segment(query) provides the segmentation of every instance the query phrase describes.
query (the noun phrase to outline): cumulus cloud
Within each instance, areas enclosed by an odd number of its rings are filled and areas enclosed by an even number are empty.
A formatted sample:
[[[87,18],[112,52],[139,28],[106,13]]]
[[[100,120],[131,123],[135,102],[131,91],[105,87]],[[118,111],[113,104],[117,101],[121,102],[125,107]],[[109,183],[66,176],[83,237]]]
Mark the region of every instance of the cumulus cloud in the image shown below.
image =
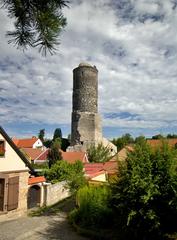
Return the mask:
[[[177,3],[173,0],[166,1],[154,0],[104,0],[90,1],[78,0],[73,2],[64,11],[68,24],[60,37],[61,43],[58,53],[54,56],[43,57],[35,50],[29,50],[24,53],[7,44],[6,31],[12,29],[13,25],[4,10],[0,10],[0,18],[1,32],[0,39],[1,43],[0,48],[1,55],[0,60],[0,101],[1,105],[0,114],[0,124],[8,123],[21,122],[56,124],[70,124],[72,92],[72,69],[77,66],[80,62],[85,61],[97,66],[99,73],[99,110],[103,118],[103,127],[128,128],[133,130],[144,129],[145,133],[165,129],[177,128],[177,114],[176,110],[177,104],[177,96],[176,92],[177,86],[177,36],[176,32],[177,20]]]

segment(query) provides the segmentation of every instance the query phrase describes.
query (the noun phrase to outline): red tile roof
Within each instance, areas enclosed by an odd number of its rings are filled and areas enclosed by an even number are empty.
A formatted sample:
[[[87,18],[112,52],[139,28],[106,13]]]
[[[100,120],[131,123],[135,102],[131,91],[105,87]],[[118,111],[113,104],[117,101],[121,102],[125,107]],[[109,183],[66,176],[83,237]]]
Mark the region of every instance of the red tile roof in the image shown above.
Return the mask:
[[[109,175],[109,171],[111,173],[116,173],[117,171],[118,166],[117,165],[117,161],[112,161],[114,160],[103,163],[88,163],[84,164],[85,174],[90,178],[97,176],[104,173],[108,173]]]
[[[79,160],[84,163],[88,162],[87,156],[85,152],[63,152],[62,150],[61,154],[62,152],[62,159],[68,162],[69,163],[74,163],[78,160]]]
[[[17,147],[20,148],[32,148],[34,143],[39,139],[35,137],[31,137],[33,138],[20,139],[12,138],[12,140]]]
[[[36,184],[39,183],[46,182],[46,180],[44,176],[40,176],[38,177],[32,177],[28,178],[28,185]]]
[[[162,145],[163,141],[169,144],[169,146],[174,147],[177,143],[177,138],[173,138],[175,139],[161,139],[163,140],[159,139],[148,139],[147,141],[148,145],[149,143],[151,147],[158,147]]]
[[[21,151],[27,155],[30,160],[34,160],[39,157],[42,153],[43,151],[40,149],[26,148],[22,148]]]

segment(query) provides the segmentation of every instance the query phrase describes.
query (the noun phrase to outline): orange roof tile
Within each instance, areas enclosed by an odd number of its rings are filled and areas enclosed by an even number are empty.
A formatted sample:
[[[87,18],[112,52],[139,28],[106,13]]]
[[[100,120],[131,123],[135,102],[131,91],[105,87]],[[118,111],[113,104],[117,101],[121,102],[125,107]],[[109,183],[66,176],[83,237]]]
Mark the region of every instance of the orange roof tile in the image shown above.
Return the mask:
[[[177,138],[173,138],[175,139],[161,139],[163,140],[159,139],[148,139],[147,141],[148,145],[149,143],[151,147],[158,147],[162,145],[163,141],[167,143],[168,144],[170,145],[168,146],[174,147],[177,143]]]
[[[27,148],[23,148],[21,149],[23,153],[24,152],[28,157],[29,158],[31,159],[29,160],[34,160],[39,157],[42,153],[43,151],[39,149]]]
[[[19,139],[13,138],[12,140],[17,147],[20,148],[32,148],[34,143],[39,139],[35,137],[31,137],[33,138]]]
[[[40,176],[38,177],[32,177],[28,178],[28,185],[30,185],[38,183],[46,182],[46,180],[44,176]]]
[[[62,159],[68,162],[69,163],[74,163],[78,160],[79,160],[84,163],[87,162],[88,162],[87,156],[85,152],[61,152],[62,156]]]

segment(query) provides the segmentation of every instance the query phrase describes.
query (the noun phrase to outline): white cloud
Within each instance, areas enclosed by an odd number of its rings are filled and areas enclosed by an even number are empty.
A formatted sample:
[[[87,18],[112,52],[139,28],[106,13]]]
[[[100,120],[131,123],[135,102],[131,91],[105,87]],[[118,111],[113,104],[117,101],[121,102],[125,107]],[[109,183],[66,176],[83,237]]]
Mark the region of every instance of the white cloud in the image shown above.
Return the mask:
[[[5,33],[12,26],[4,11],[0,11],[1,34],[0,39],[1,43],[0,48],[1,55],[0,60],[0,99],[1,103],[0,116],[0,123],[20,121],[43,122],[50,124],[70,124],[70,120],[72,93],[72,71],[81,61],[87,61],[97,66],[99,73],[99,108],[102,115],[111,112],[128,112],[132,114],[138,114],[138,119],[119,118],[111,119],[103,119],[104,126],[125,127],[151,129],[159,128],[176,127],[177,111],[177,96],[176,92],[177,86],[177,43],[176,27],[177,23],[177,11],[172,1],[164,1],[154,0],[148,1],[140,0],[124,1],[98,0],[96,1],[76,1],[70,4],[70,8],[65,8],[64,13],[67,18],[68,24],[61,37],[61,44],[57,55],[44,58],[40,56],[36,50],[30,50],[24,53],[7,44]]]

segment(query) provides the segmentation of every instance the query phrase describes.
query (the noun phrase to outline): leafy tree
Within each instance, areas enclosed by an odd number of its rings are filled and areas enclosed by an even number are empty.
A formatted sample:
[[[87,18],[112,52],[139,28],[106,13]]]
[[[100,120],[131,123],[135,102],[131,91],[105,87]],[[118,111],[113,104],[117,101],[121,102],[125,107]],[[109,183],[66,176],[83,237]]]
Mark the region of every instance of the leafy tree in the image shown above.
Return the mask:
[[[135,138],[135,143],[139,143],[139,144],[144,141],[146,140],[145,136],[142,135]]]
[[[43,143],[45,147],[50,148],[52,144],[52,140],[50,139],[44,139],[44,142]]]
[[[64,138],[62,138],[61,143],[61,149],[64,151],[66,151],[67,147],[70,146],[70,143],[68,139]]]
[[[56,138],[58,138],[62,139],[62,133],[61,128],[56,128],[54,132],[53,139],[54,142]]]
[[[119,151],[120,150],[125,146],[129,144],[135,143],[134,142],[134,140],[132,136],[128,133],[125,134],[121,136],[122,137],[116,139],[115,137],[112,141],[113,144],[117,146],[117,150]]]
[[[163,139],[165,137],[163,135],[159,134],[152,136],[152,139]]]
[[[55,141],[53,141],[50,149],[48,154],[49,162],[49,168],[51,168],[51,166],[57,162],[57,161],[62,159],[62,156],[60,151],[61,147],[61,141],[58,137],[58,139],[55,139]]]
[[[85,185],[85,179],[83,169],[83,165],[81,161],[76,161],[76,163],[72,164],[70,164],[63,160],[59,161],[58,161],[54,164],[52,166],[45,174],[48,180],[54,183],[62,181],[67,181],[67,183],[69,187],[71,192],[73,193],[79,189],[81,187]]]
[[[94,144],[90,146],[87,150],[88,158],[89,162],[104,162],[108,161],[112,157],[110,149],[108,147],[104,147],[102,143],[99,143],[96,147]]]
[[[42,129],[39,131],[38,138],[43,142],[44,142],[45,130],[46,129]]]
[[[176,173],[177,166],[176,151],[164,143],[159,149],[152,150],[145,140],[140,142],[142,143],[136,145],[133,151],[129,153],[126,161],[119,164],[119,169],[117,181],[112,186],[112,198],[110,203],[115,213],[116,222],[124,235],[124,239],[162,239],[166,233],[176,230],[177,210],[177,171]]]
[[[39,47],[39,51],[41,51],[45,55],[48,50],[52,54],[56,51],[56,46],[59,44],[58,37],[62,30],[66,25],[66,19],[62,13],[62,8],[67,6],[68,1],[62,0],[37,0],[39,1],[31,0],[2,0],[1,5],[8,10],[9,17],[15,19],[15,30],[7,33],[10,38],[9,43],[12,43],[18,47],[24,50],[28,47]]]
[[[168,134],[167,137],[169,139],[177,138],[177,134]]]

